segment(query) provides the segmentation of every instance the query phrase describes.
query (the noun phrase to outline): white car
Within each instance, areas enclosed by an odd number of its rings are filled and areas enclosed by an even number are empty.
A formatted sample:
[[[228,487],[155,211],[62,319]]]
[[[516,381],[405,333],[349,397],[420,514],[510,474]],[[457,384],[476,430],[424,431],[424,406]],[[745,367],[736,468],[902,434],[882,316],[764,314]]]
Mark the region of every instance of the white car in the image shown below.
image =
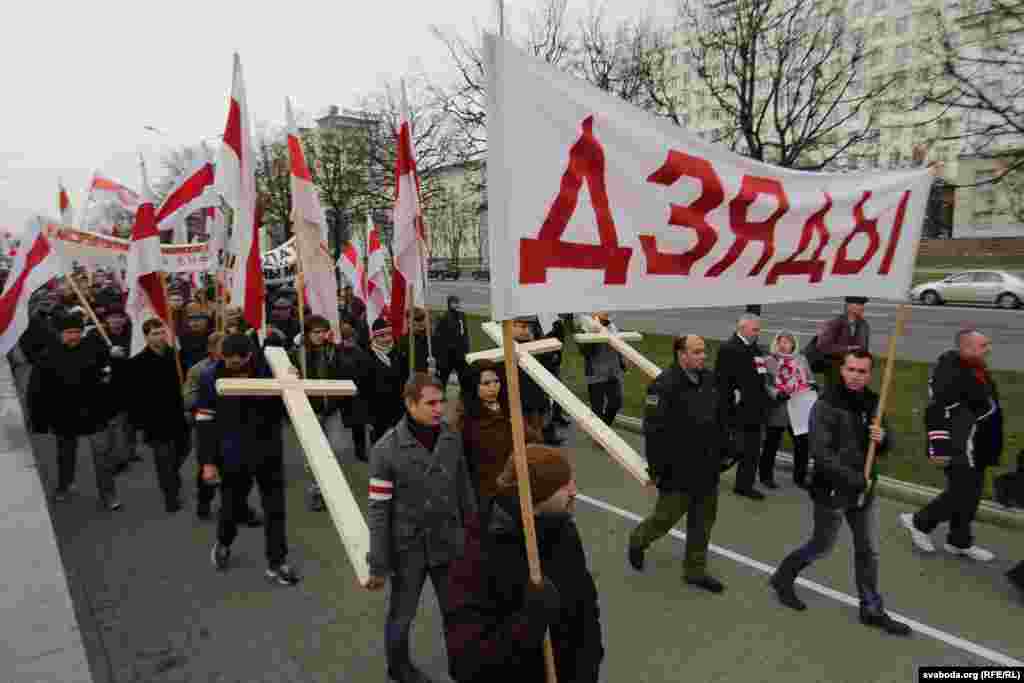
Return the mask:
[[[1024,302],[1024,280],[1017,276],[1004,271],[984,270],[977,270],[951,274],[942,280],[928,282],[917,285],[910,290],[911,300],[930,305],[939,305],[945,303],[960,303],[994,305],[1006,309],[1019,308]]]

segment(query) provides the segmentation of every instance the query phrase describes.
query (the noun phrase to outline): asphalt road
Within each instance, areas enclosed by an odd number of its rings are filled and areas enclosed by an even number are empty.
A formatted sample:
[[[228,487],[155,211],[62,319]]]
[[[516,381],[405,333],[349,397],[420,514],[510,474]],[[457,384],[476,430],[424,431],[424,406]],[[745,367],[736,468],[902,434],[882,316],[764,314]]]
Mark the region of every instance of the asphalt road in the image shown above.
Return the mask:
[[[900,358],[931,363],[944,351],[953,347],[956,332],[966,326],[977,327],[992,336],[993,348],[990,363],[994,369],[1023,371],[1024,364],[1024,309],[1009,311],[979,307],[946,306],[934,307],[913,305],[909,314],[905,337],[900,340],[897,353]],[[632,312],[618,311],[614,315],[618,328],[660,334],[694,333],[717,339],[726,339],[734,332],[736,319],[744,312],[742,307],[723,307]],[[843,310],[842,300],[833,300],[767,305],[763,311],[763,337],[770,337],[782,329],[796,332],[803,344],[817,333],[821,324]],[[444,307],[447,295],[458,294],[469,312],[489,312],[490,292],[488,283],[465,279],[458,281],[432,281],[429,286],[430,304]],[[872,352],[885,353],[890,331],[894,329],[898,304],[889,302],[868,303],[866,316],[872,328]]]
[[[1024,600],[1002,576],[1021,557],[1020,532],[977,523],[977,542],[998,554],[994,563],[978,564],[942,552],[943,528],[933,536],[941,550],[929,557],[917,552],[896,519],[908,506],[882,499],[878,516],[881,588],[891,614],[914,621],[915,633],[909,638],[890,637],[857,622],[849,533],[843,532],[833,555],[808,569],[798,589],[810,608],[799,614],[779,606],[767,583],[768,572],[809,534],[811,502],[779,472],[781,488],[761,503],[735,497],[729,473],[723,481],[709,570],[728,586],[724,595],[712,595],[681,582],[684,542],[677,532],[649,548],[645,573],[635,573],[626,562],[626,544],[638,517],[648,514],[656,496],[627,477],[617,464],[570,428],[568,447],[580,488],[576,517],[599,593],[605,655],[601,683],[680,681],[834,683],[914,682],[917,666],[1011,664],[1024,660],[1020,623]],[[309,512],[303,496],[307,479],[294,437],[288,433],[286,455],[289,555],[305,578],[295,589],[272,586],[263,581],[263,535],[260,529],[241,529],[230,571],[218,574],[209,564],[215,525],[195,520],[192,486],[186,488],[186,509],[173,517],[163,512],[150,457],[117,481],[125,509],[114,514],[97,511],[90,458],[83,452],[79,458],[78,495],[53,509],[54,522],[96,683],[269,682],[320,683],[350,681],[385,681],[383,639],[386,592],[370,593],[358,587],[339,538],[326,512]],[[414,627],[412,653],[424,669],[442,682],[447,665],[437,602],[428,586]],[[353,460],[347,437],[338,441],[343,470],[359,502],[366,503],[367,467]],[[53,439],[45,436],[36,450],[52,476],[54,469]],[[628,442],[640,447],[641,437],[624,433]],[[186,478],[195,470],[192,460],[181,469]]]

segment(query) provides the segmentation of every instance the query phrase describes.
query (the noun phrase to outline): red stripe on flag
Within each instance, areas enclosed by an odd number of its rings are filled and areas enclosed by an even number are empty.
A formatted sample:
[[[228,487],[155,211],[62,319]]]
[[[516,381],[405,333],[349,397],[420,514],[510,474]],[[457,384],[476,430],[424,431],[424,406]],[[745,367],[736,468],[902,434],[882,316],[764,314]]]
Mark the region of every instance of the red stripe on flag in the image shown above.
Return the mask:
[[[45,260],[49,254],[51,248],[48,241],[40,234],[36,239],[27,255],[24,267],[17,277],[15,281],[4,293],[0,300],[0,333],[6,332],[13,321],[25,282],[32,270]]]
[[[392,274],[392,286],[390,308],[390,318],[392,326],[394,329],[394,335],[397,339],[405,335],[405,329],[406,295],[407,283],[403,274],[396,267]]]
[[[296,136],[288,135],[287,139],[292,175],[298,178],[312,182],[311,174],[305,159],[304,154],[299,141]]]
[[[226,124],[223,140],[225,144],[231,148],[240,162],[242,162],[241,125],[241,117],[239,103],[232,97],[230,100],[228,118]]]
[[[182,207],[201,196],[204,188],[213,184],[214,180],[214,170],[212,164],[207,163],[203,166],[171,194],[164,201],[156,215],[155,220],[157,224]]]
[[[156,227],[155,216],[153,205],[147,201],[147,202],[139,206],[136,215],[136,220],[132,230],[131,241],[136,241],[151,237],[159,240],[159,233]]]
[[[243,316],[254,329],[260,329],[263,323],[264,303],[264,283],[262,265],[262,260],[259,248],[259,228],[262,220],[263,210],[263,201],[257,201],[254,219],[254,224],[251,228],[253,232],[253,237],[246,263],[245,296]]]

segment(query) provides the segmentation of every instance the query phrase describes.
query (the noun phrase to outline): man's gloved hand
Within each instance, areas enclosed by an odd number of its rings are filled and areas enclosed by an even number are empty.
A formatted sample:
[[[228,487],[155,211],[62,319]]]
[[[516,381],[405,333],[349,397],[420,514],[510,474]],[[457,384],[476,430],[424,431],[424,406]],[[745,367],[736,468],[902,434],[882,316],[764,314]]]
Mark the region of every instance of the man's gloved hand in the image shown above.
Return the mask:
[[[110,349],[110,354],[112,358],[118,359],[122,359],[126,358],[127,354],[126,349],[121,346],[112,346]]]

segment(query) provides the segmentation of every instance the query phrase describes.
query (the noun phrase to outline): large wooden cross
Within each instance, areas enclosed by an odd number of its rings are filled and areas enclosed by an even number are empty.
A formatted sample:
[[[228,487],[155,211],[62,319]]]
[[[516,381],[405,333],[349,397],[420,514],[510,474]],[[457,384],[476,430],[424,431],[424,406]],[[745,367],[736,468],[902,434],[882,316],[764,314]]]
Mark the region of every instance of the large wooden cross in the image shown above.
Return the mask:
[[[283,400],[302,448],[322,492],[332,519],[339,534],[359,582],[365,585],[370,575],[367,559],[370,543],[367,523],[308,399],[308,395],[338,397],[355,396],[356,385],[350,380],[300,380],[285,350],[275,347],[267,347],[265,354],[275,379],[219,379],[216,384],[217,393],[227,396],[256,396],[263,397],[280,396]]]
[[[590,408],[577,397],[535,358],[533,354],[561,349],[561,342],[555,339],[543,339],[533,342],[515,345],[514,350],[518,365],[596,441],[631,475],[641,483],[647,486],[650,482],[645,460],[616,432],[593,413]],[[482,325],[483,331],[502,347],[498,349],[467,355],[467,363],[481,358],[498,359],[503,358],[502,330],[497,322],[487,322]]]
[[[661,368],[647,358],[627,342],[634,341],[639,341],[643,338],[640,333],[623,331],[615,333],[610,333],[606,331],[599,332],[585,332],[574,335],[574,340],[579,344],[586,344],[607,343],[627,360],[646,374],[652,379],[656,379],[661,372]]]

